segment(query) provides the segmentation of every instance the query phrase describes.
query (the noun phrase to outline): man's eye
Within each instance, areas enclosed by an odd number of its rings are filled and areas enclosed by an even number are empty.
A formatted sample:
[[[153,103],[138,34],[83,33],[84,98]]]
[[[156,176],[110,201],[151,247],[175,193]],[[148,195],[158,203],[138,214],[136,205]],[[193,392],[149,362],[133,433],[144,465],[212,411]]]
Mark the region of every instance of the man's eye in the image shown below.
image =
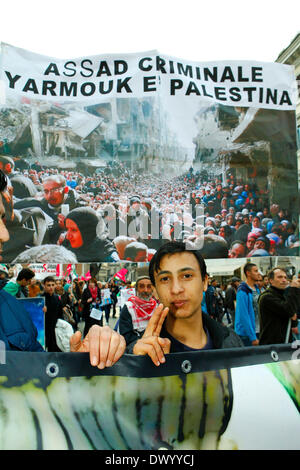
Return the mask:
[[[165,277],[160,278],[160,282],[167,282],[169,279],[167,276]]]
[[[192,274],[188,273],[187,273],[183,275],[183,278],[186,279],[190,279],[192,276]]]

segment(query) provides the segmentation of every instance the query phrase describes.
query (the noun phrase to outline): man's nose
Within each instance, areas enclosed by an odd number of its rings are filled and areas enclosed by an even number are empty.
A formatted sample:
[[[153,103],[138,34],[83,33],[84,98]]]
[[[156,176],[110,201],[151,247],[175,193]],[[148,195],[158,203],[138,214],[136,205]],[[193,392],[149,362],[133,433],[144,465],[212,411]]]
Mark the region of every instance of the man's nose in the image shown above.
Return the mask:
[[[8,241],[10,237],[9,238],[9,233],[2,219],[0,219],[0,242],[2,242],[3,243]]]
[[[173,279],[171,286],[171,292],[175,294],[176,294],[184,290],[182,285],[179,279]]]

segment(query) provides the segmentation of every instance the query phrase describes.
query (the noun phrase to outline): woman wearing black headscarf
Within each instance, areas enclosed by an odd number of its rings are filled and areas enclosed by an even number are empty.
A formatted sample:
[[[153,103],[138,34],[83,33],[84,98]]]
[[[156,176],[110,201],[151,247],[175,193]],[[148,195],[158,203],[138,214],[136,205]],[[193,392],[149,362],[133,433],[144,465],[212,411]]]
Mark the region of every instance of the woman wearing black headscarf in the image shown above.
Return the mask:
[[[100,219],[92,208],[86,207],[80,207],[70,211],[65,220],[65,224],[67,231],[65,239],[62,244],[76,255],[78,262],[90,262],[94,261],[101,262],[115,262],[120,260],[114,244],[106,238],[99,237],[97,233],[97,229]]]

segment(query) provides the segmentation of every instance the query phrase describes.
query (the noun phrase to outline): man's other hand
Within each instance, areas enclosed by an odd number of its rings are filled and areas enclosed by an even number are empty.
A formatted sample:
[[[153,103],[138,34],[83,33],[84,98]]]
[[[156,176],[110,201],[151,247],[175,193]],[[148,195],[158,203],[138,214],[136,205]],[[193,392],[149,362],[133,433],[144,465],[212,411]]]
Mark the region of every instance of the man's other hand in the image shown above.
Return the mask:
[[[88,333],[82,341],[82,336],[80,331],[77,331],[70,339],[70,348],[71,352],[89,352],[91,365],[96,366],[100,369],[114,365],[120,358],[124,354],[126,345],[125,339],[118,333],[113,330],[108,326],[102,327],[95,325],[90,328]]]

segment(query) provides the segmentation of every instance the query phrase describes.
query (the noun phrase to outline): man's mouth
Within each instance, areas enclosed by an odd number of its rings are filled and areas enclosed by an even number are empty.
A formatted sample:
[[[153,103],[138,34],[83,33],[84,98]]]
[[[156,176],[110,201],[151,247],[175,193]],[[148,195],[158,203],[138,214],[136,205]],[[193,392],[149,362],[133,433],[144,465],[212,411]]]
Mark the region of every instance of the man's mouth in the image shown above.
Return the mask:
[[[172,304],[174,307],[178,309],[179,308],[183,307],[187,302],[186,300],[175,300],[177,301],[173,301]]]

